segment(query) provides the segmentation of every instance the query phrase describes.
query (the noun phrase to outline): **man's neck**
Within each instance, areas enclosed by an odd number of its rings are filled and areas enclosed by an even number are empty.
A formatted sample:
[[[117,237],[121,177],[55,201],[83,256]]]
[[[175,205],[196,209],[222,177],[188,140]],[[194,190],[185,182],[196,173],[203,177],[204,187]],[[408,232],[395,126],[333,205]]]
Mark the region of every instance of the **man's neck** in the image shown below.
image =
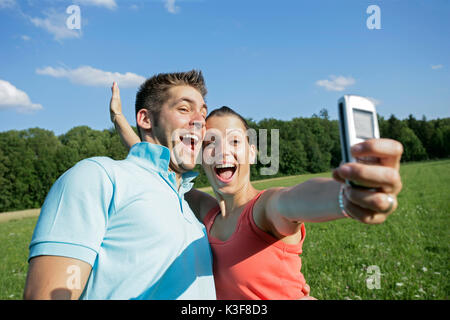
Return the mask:
[[[169,163],[169,166],[168,171],[171,172],[175,173],[175,178],[176,182],[177,190],[179,190],[181,181],[182,179],[182,173],[178,172],[178,171],[171,168],[171,163]],[[145,136],[144,134],[143,140],[144,142],[148,142],[154,144],[163,146],[157,138],[152,135],[146,134]]]
[[[175,175],[176,184],[177,188],[177,190],[178,192],[180,188],[180,184],[182,179],[182,173],[180,173],[172,169],[170,165],[169,166],[169,172],[173,172]]]

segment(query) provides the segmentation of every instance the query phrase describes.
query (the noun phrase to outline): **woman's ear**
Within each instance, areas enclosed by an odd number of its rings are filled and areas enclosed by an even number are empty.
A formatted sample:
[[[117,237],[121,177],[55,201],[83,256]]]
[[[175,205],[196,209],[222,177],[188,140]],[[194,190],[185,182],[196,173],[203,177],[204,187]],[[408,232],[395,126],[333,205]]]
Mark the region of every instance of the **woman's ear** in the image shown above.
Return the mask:
[[[150,111],[146,109],[140,109],[137,114],[136,117],[136,121],[138,126],[143,129],[146,130],[150,130],[152,127],[152,123],[150,115]]]
[[[257,162],[257,150],[255,145],[251,144],[249,150],[249,164],[256,164]]]

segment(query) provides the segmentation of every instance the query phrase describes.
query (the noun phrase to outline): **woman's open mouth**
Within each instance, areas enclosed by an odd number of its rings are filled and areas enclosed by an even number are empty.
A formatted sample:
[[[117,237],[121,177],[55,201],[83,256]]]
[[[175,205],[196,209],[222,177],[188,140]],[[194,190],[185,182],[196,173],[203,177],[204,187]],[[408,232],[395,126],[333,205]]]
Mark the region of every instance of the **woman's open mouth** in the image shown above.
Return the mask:
[[[237,168],[236,165],[232,164],[219,164],[214,167],[214,171],[218,180],[224,183],[228,183],[232,180]]]

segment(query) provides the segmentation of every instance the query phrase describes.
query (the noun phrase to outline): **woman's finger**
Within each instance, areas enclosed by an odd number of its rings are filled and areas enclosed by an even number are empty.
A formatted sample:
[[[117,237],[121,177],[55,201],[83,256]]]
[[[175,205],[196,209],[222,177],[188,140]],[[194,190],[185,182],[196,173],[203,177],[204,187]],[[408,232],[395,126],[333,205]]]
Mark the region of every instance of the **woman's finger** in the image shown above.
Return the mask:
[[[344,183],[345,183],[345,179],[344,179],[339,175],[339,171],[336,169],[334,169],[332,173],[332,175],[333,179],[337,181],[337,182]]]
[[[354,219],[366,224],[379,224],[384,222],[389,214],[376,212],[368,209],[363,208],[351,202],[347,197],[344,191],[344,196],[343,198],[345,211]]]
[[[340,177],[352,181],[356,184],[371,188],[376,188],[388,193],[398,194],[402,187],[400,175],[398,170],[389,167],[374,165],[368,165],[357,163],[348,163],[341,166],[337,169]]]
[[[344,192],[348,200],[357,205],[361,207],[375,212],[382,213],[387,213],[389,214],[396,210],[398,204],[395,196],[390,195],[380,192],[375,192],[361,189],[353,188],[347,185]]]
[[[389,139],[370,139],[355,145],[351,147],[352,156],[356,158],[374,157],[379,158],[379,162],[381,165],[388,166],[395,169],[398,169],[400,165],[400,160],[403,153],[403,147],[401,143],[395,140]]]

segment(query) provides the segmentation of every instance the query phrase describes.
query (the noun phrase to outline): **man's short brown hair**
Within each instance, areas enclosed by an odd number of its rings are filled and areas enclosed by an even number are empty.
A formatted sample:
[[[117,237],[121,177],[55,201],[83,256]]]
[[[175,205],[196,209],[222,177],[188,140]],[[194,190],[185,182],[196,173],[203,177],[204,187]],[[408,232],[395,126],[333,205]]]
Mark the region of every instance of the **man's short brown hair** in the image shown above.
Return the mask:
[[[201,71],[196,70],[192,70],[187,72],[163,73],[158,74],[146,80],[140,87],[136,95],[135,109],[136,115],[142,109],[146,109],[150,111],[154,121],[153,125],[157,126],[160,112],[163,104],[167,98],[167,91],[174,86],[190,86],[199,91],[203,98],[207,95],[207,90],[205,82]],[[138,124],[137,126],[138,132],[141,139],[142,139]]]

